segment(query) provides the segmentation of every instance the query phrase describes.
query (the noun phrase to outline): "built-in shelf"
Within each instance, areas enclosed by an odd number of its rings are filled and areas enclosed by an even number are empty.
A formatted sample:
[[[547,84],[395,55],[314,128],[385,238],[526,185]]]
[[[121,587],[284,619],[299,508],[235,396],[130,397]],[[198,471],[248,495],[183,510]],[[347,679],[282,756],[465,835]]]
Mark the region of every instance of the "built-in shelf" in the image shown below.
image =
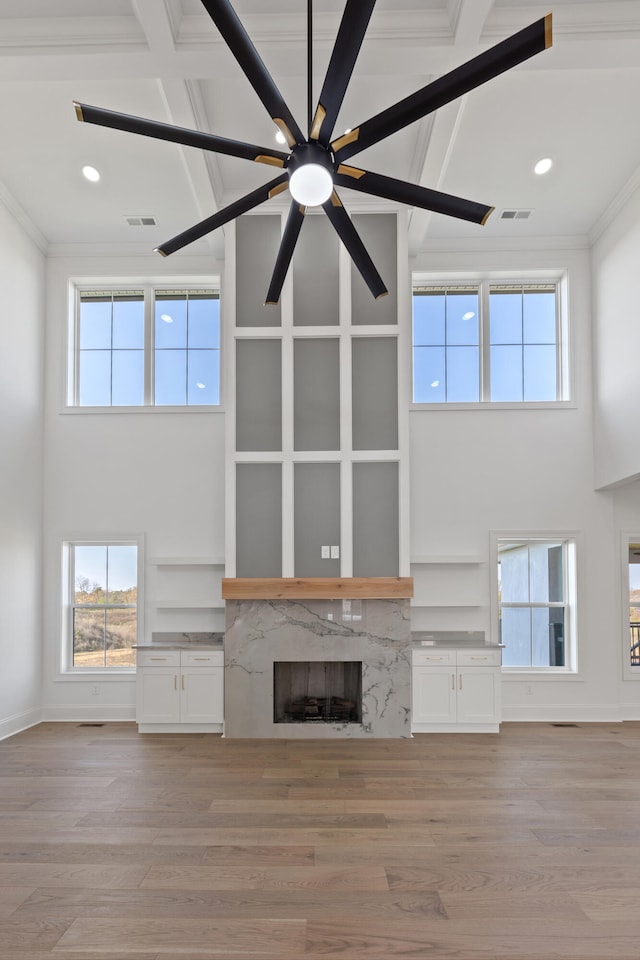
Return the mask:
[[[161,601],[151,601],[150,606],[160,609],[208,609],[213,610],[224,609],[225,605],[223,600],[216,601],[206,600],[187,601],[181,600],[163,600]]]
[[[209,556],[202,556],[200,557],[155,557],[149,558],[149,564],[156,566],[225,566],[225,560],[223,557]]]
[[[413,565],[443,565],[447,564],[466,565],[479,565],[488,562],[483,557],[477,556],[466,556],[445,555],[441,556],[416,556],[409,561]]]

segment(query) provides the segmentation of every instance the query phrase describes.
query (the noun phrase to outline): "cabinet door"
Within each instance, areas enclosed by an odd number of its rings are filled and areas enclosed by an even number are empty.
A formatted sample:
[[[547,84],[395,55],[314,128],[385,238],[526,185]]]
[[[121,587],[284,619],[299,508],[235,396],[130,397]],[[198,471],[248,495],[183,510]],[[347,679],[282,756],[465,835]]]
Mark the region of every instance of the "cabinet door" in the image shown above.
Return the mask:
[[[456,723],[456,709],[455,668],[423,666],[413,666],[413,689],[412,720],[416,723]]]
[[[494,723],[500,721],[500,674],[496,669],[489,667],[464,666],[458,668],[457,685],[457,721],[463,723]]]
[[[224,667],[183,667],[181,671],[181,701],[180,720],[184,723],[223,723],[223,687]]]
[[[180,700],[179,681],[180,667],[148,667],[138,668],[136,683],[136,718],[138,723],[178,723],[180,718]]]

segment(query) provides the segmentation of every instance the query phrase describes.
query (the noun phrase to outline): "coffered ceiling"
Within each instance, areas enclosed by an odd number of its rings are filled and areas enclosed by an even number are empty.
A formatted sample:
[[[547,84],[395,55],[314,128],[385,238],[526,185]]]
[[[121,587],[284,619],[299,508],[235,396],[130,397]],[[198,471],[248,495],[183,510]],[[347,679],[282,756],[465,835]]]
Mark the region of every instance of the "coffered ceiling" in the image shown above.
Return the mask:
[[[356,157],[368,169],[497,207],[485,227],[411,210],[410,247],[413,253],[453,243],[583,242],[593,236],[616,197],[640,171],[640,0],[378,0],[336,127],[337,132],[354,126],[543,15],[553,12],[553,47]],[[274,145],[275,127],[198,0],[0,0],[0,195],[46,251],[145,252],[274,176],[268,167],[77,122],[73,100],[259,144]],[[234,6],[302,128],[306,123],[306,0],[235,0]],[[314,0],[314,103],[317,98],[342,12],[344,0]],[[223,234],[220,230],[183,251],[222,255]],[[348,210],[383,209],[383,202],[344,190],[343,197]],[[542,156],[551,156],[555,164],[547,176],[537,177],[531,167]],[[94,185],[80,175],[83,164],[93,164],[103,175]],[[531,210],[528,218],[504,220],[500,215],[504,209]],[[157,226],[129,226],[126,217],[155,217]],[[274,210],[288,204],[287,193],[271,202]]]

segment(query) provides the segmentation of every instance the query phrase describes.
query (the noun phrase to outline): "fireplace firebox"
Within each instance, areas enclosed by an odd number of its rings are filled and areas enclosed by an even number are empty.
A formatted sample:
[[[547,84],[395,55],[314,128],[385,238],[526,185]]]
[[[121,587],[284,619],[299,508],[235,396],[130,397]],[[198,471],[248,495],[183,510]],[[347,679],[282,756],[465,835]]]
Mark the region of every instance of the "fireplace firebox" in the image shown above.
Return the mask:
[[[301,723],[358,724],[362,722],[362,661],[274,661],[273,667],[274,687],[274,723]]]

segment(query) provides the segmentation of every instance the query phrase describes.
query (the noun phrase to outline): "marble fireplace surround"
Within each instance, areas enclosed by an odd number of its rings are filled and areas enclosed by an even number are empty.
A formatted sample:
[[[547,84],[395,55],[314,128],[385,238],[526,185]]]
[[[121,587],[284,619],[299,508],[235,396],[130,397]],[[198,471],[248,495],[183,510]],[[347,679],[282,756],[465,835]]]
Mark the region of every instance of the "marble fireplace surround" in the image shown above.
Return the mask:
[[[233,738],[316,739],[347,738],[399,738],[411,736],[411,644],[409,600],[413,593],[412,578],[314,578],[258,579],[228,578],[221,583],[226,609],[225,652],[225,736]],[[362,723],[275,723],[273,717],[273,665],[275,661],[362,661]]]

